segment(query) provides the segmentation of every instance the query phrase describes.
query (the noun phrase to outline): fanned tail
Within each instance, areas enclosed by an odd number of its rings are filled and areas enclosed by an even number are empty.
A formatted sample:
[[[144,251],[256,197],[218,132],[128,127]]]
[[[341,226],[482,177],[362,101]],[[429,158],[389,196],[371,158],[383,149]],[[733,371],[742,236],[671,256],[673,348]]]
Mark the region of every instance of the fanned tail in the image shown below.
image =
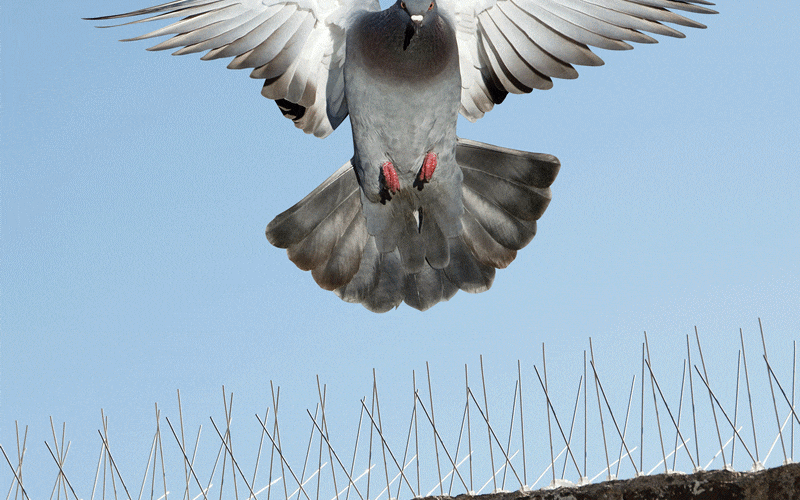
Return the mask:
[[[375,236],[368,233],[356,173],[349,161],[297,204],[271,221],[266,230],[267,239],[278,248],[286,248],[289,257],[300,269],[309,270],[320,287],[333,291],[345,301],[360,303],[373,312],[386,312],[404,301],[410,306],[423,311],[442,301],[448,300],[460,289],[474,294],[490,289],[497,268],[505,268],[515,259],[516,252],[528,244],[536,233],[536,224],[551,200],[550,187],[561,165],[555,156],[517,151],[459,138],[456,150],[456,160],[463,173],[461,230],[457,236],[446,238],[451,228],[441,228],[435,214],[426,214],[423,206],[415,216],[412,210],[396,211],[392,223],[398,245],[389,251],[380,251]]]

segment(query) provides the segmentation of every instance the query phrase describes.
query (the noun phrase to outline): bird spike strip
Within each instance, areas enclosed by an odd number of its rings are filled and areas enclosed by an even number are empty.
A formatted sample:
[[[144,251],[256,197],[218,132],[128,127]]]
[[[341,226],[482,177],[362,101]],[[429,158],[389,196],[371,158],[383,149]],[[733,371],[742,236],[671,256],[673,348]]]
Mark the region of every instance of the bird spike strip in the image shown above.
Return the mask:
[[[450,412],[438,404],[436,418],[430,368],[426,362],[427,398],[418,387],[414,372],[407,430],[383,427],[376,373],[373,369],[372,396],[361,398],[353,448],[331,437],[326,409],[327,387],[317,380],[315,411],[306,410],[311,430],[297,457],[282,445],[279,418],[280,389],[270,383],[271,401],[263,416],[256,415],[258,437],[238,440],[239,451],[233,450],[233,394],[223,390],[224,421],[221,425],[210,416],[212,451],[199,457],[202,424],[192,444],[186,442],[180,391],[178,395],[178,421],[165,416],[163,427],[160,408],[156,405],[156,425],[141,480],[120,470],[119,457],[131,461],[124,450],[111,452],[108,417],[101,409],[100,450],[93,476],[76,478],[75,470],[88,471],[88,467],[69,467],[67,460],[72,442],[66,442],[66,423],[59,431],[50,417],[51,440],[44,443],[56,471],[50,499],[112,498],[165,500],[171,497],[193,500],[217,498],[299,500],[373,500],[482,493],[589,484],[596,481],[661,473],[674,474],[681,463],[689,472],[719,468],[755,471],[794,462],[794,425],[800,422],[795,408],[796,341],[791,343],[791,380],[779,379],[768,356],[762,327],[761,338],[763,369],[757,377],[752,353],[748,370],[743,331],[738,332],[741,348],[736,357],[735,381],[716,390],[708,373],[699,333],[686,337],[686,354],[679,377],[658,377],[646,332],[642,343],[641,378],[634,374],[628,391],[624,378],[600,371],[591,338],[575,388],[556,390],[553,375],[549,381],[543,344],[541,366],[533,365],[534,379],[522,379],[524,362],[518,360],[515,380],[504,381],[513,386],[513,396],[505,401],[512,408],[498,419],[494,406],[491,415],[482,355],[480,359],[480,387],[470,387],[468,368],[465,364],[463,401],[449,390]],[[24,469],[28,452],[28,428],[15,423],[16,451],[0,445],[4,460],[0,480],[10,485],[5,499],[29,499],[29,490],[44,478],[31,479]],[[766,455],[760,455],[758,437],[771,444]],[[747,407],[739,393],[743,385],[747,394]],[[269,471],[259,474],[259,467],[268,461]],[[762,411],[758,417],[753,413],[753,400]],[[621,394],[609,394],[610,387],[622,388]],[[639,409],[638,433],[632,429]],[[244,442],[254,450],[241,452]],[[697,437],[705,441],[702,453]],[[780,452],[772,453],[780,441]]]

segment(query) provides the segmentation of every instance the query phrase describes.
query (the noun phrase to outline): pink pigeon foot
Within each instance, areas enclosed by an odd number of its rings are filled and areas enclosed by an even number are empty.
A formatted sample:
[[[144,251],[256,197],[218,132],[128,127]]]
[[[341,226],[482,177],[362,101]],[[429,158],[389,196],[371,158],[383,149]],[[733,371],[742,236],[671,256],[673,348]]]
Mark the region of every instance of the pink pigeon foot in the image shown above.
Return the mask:
[[[424,160],[418,176],[419,180],[423,182],[429,182],[432,177],[437,165],[437,154],[433,152],[428,152]]]
[[[390,161],[387,161],[382,164],[381,170],[383,177],[383,181],[386,188],[393,194],[400,190],[400,184],[398,175],[393,165]]]

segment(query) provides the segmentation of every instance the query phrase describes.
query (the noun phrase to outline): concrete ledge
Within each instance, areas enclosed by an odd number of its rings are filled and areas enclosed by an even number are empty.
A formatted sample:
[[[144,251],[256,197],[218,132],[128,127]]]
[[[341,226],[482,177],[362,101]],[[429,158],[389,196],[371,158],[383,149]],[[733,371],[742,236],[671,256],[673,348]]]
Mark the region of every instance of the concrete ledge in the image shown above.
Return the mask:
[[[738,472],[723,470],[700,472],[688,475],[684,474],[664,474],[647,476],[626,480],[613,481],[576,487],[564,487],[526,492],[519,491],[476,496],[458,495],[457,499],[466,500],[470,498],[477,500],[657,500],[800,500],[800,464],[791,464],[757,472]],[[449,497],[428,497],[442,500]]]

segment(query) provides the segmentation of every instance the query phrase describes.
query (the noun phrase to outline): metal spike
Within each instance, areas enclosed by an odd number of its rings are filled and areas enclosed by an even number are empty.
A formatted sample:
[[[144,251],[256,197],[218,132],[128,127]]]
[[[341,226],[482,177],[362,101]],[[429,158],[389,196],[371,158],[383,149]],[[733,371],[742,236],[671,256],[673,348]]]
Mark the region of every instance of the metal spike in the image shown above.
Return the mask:
[[[352,477],[354,469],[357,453],[360,436],[360,432],[362,424],[363,412],[363,407],[360,412],[356,438],[355,440],[353,456],[350,469],[348,475]],[[351,487],[349,483],[346,489],[346,495],[345,500],[349,500],[349,495]],[[316,411],[315,415],[314,419],[316,419]],[[313,426],[312,428],[312,434],[313,432]],[[310,441],[309,446],[310,448]]]
[[[347,476],[350,483],[356,491],[359,496],[363,500],[360,492],[356,486],[355,483],[345,467],[339,458],[325,434],[322,429],[310,413],[310,411],[306,410],[308,414],[318,431],[322,439],[324,439],[331,455],[335,458],[338,463]],[[363,399],[362,404],[363,406]]]
[[[225,448],[231,459],[232,464],[239,473],[248,488],[252,497],[256,497],[255,493],[250,485],[247,481],[244,474],[238,464],[233,454],[232,448],[230,444],[230,433],[225,437],[221,434],[212,417],[209,417],[216,432],[220,438]],[[226,437],[227,437],[228,442],[226,442]],[[238,499],[238,492],[237,497]]]
[[[284,462],[303,493],[308,500],[311,500],[309,496],[302,486],[301,482],[299,481],[289,465],[286,461],[278,445],[267,430],[265,423],[260,420],[260,419],[257,413],[256,416],[257,420],[264,430],[265,435],[269,438],[278,454],[281,461],[283,465]],[[284,484],[287,482],[283,480]]]
[[[580,469],[571,450],[569,440],[565,435],[561,426],[554,408],[551,401],[546,387],[537,369],[534,365],[534,370],[540,382],[542,388],[545,393],[546,403],[548,407],[548,412],[552,411],[553,415],[566,446],[569,455],[572,459],[578,473],[580,475]],[[555,461],[551,460],[551,465],[553,465]],[[553,485],[557,484],[556,483],[554,478]]]
[[[140,493],[137,500],[141,500],[150,466],[151,461],[155,452],[157,446],[157,442],[158,434],[154,432],[154,434],[148,457],[146,464],[142,482],[140,489]],[[100,459],[98,461],[98,473],[99,471]],[[97,475],[96,473],[95,484],[96,486]],[[93,491],[92,498],[94,493],[94,487]]]
[[[280,455],[282,447],[279,427],[278,414],[278,410],[280,394],[280,385],[275,392],[272,380],[270,380],[270,386],[273,403],[274,432],[278,447],[277,450]],[[281,455],[281,477],[286,478],[284,464],[288,467],[288,464]],[[284,478],[282,482],[284,487],[285,497],[288,500],[289,499],[287,482]],[[269,498],[269,488],[268,490],[268,500]]]
[[[0,444],[0,450],[3,454],[8,464],[11,469],[12,473],[24,496],[30,500],[30,498],[27,493],[22,484],[21,479],[18,474],[8,457],[5,451]]]
[[[413,488],[403,472],[403,470],[392,453],[391,449],[386,442],[383,436],[380,428],[373,418],[371,413],[367,410],[363,399],[362,398],[361,403],[369,418],[373,426],[377,431],[380,438],[383,446],[388,450],[390,455],[401,474],[402,477],[408,486],[412,493],[412,496],[417,496],[414,492]]]
[[[587,366],[587,359],[586,352],[584,349],[583,354],[583,363],[584,397],[584,470],[580,482],[588,481],[587,457],[588,453],[588,389]]]
[[[485,380],[482,356],[481,354],[479,357],[480,362],[481,376],[486,413],[484,416],[487,424],[487,430],[489,445],[490,461],[494,491],[498,490],[495,477],[495,469],[493,457],[492,432],[489,422],[489,415],[488,400],[486,390]]]
[[[555,465],[553,451],[552,432],[550,414],[550,403],[548,394],[547,373],[546,367],[545,344],[542,342],[542,356],[544,376],[544,383],[543,387],[546,397],[546,402],[545,406],[548,425],[548,439],[551,459],[552,483],[554,485],[556,480],[555,469]]]
[[[793,341],[793,354],[792,377],[792,396],[791,407],[795,409],[795,397],[796,363],[796,341]],[[792,421],[791,428],[791,450],[790,452],[791,460],[794,461],[794,421]]]
[[[682,415],[682,405],[684,392],[684,388],[686,372],[686,367],[687,363],[685,358],[683,364],[682,379],[680,393],[679,405],[677,423],[678,427],[680,427]],[[673,465],[672,470],[675,471],[676,467],[677,452],[678,446],[678,441],[679,435],[676,430],[676,434],[673,447],[674,452],[673,455]]]
[[[756,435],[755,419],[753,411],[750,385],[746,359],[746,355],[742,330],[740,327],[740,338],[742,349],[742,357],[745,374],[746,385],[751,419],[754,442],[755,460],[753,465],[756,469],[760,463],[758,448],[758,443]],[[690,371],[690,377],[691,375],[691,369]]]
[[[592,355],[590,360],[590,364],[592,368],[596,384],[599,388],[608,409],[613,422],[624,447],[637,475],[639,471],[637,470],[630,451],[627,446],[626,442],[623,435],[620,431],[606,396],[598,375],[596,369]],[[610,463],[608,469],[610,474]],[[599,394],[598,399],[599,401]]]
[[[692,410],[692,414],[694,435],[696,452],[696,460],[699,465],[699,442],[697,432],[696,413],[694,396],[693,389],[693,380],[691,368],[689,370],[690,391]],[[687,362],[690,367],[692,367],[689,334],[686,335],[687,355]],[[696,470],[692,472],[698,472]]]
[[[17,487],[15,493],[15,500],[17,497],[20,490],[22,471],[22,466],[26,449],[28,426],[25,427],[24,437],[20,446],[19,426],[18,421],[15,420],[15,430],[17,450],[17,462],[18,464],[16,468],[11,467],[14,472],[14,479],[12,482],[7,495],[6,500],[10,499],[11,492],[15,490],[15,486]]]
[[[574,424],[576,418],[581,388],[583,384],[583,377],[579,377],[579,386],[577,390],[573,412],[567,444],[571,444],[571,440],[574,428]],[[562,470],[561,479],[564,480],[566,468],[568,462],[565,457],[564,464]],[[580,470],[578,470],[578,474],[580,477]]]
[[[419,404],[431,424],[434,431],[434,439],[438,439],[446,455],[453,466],[455,471],[458,475],[463,485],[466,489],[466,484],[456,466],[455,462],[447,450],[440,436],[433,425],[433,421],[430,415],[424,406],[423,402],[419,398],[418,392],[416,395]],[[382,435],[380,439],[383,439]]]
[[[165,464],[164,463],[162,442],[160,430],[160,411],[156,405],[156,431],[158,438],[159,455],[160,455],[162,474],[162,478],[164,490],[164,496],[166,497],[167,493]]]
[[[653,395],[654,409],[661,448],[665,475],[668,471],[666,460],[666,454],[663,439],[662,430],[660,424],[660,419],[654,384],[654,378],[650,364],[650,360],[651,358],[649,348],[649,343],[646,331],[644,333],[647,356],[646,362],[650,371],[651,378],[650,376],[652,395]]]
[[[202,496],[207,500],[206,494],[193,468],[192,464],[189,460],[187,455],[185,451],[184,445],[178,440],[178,437],[168,417],[165,418],[176,440],[184,458],[184,464],[188,465],[188,469],[191,473],[201,491]],[[188,487],[187,492],[188,494]]]
[[[723,414],[728,421],[734,431],[735,434],[738,438],[753,461],[756,462],[746,445],[742,439],[738,431],[728,417],[721,404],[718,400],[714,394],[707,381],[700,372],[695,364],[695,369],[700,377],[701,380],[707,388],[711,397],[713,398],[712,403],[716,402],[720,409]]]
[[[627,429],[629,418],[633,392],[635,385],[636,375],[635,377],[635,373],[632,379],[631,388],[629,392],[629,399],[626,411],[626,415],[622,433],[623,439],[627,434]],[[617,468],[615,473],[615,477],[619,477],[619,472],[622,459],[623,447],[621,443],[617,463]]]
[[[514,417],[516,409],[517,391],[519,386],[518,381],[515,384],[514,396],[513,399],[511,416],[509,430],[509,434],[506,449],[510,450],[511,445],[511,441],[513,429]],[[505,464],[503,468],[503,477],[501,483],[501,489],[504,490],[505,488],[505,482],[507,470],[507,464]],[[521,487],[523,486],[521,483]],[[457,452],[456,455],[457,458]]]
[[[468,402],[464,405],[464,410],[462,413],[462,420],[460,426],[459,432],[459,436],[457,442],[457,446],[454,454],[457,460],[459,456],[461,443],[462,443],[463,433],[466,421],[467,409]],[[455,475],[452,471],[446,475],[444,479],[446,479],[449,475],[450,479],[450,484],[448,490],[448,496],[452,496],[452,487],[455,479]],[[410,428],[409,430],[409,439],[410,437]],[[398,495],[399,498],[399,492]]]
[[[317,374],[317,381],[318,393],[320,400],[321,409],[322,413],[322,427],[324,430],[326,437],[326,442],[329,438],[328,429],[326,415],[325,410],[326,394],[327,392],[325,387],[325,396],[323,396],[323,392],[320,387],[319,377]],[[334,467],[331,465],[332,478],[334,486],[334,491],[336,494],[336,500],[338,500],[338,486],[336,480]],[[331,448],[329,447],[329,460],[332,464],[333,461]],[[344,473],[347,473],[346,468]]]
[[[442,480],[440,462],[439,458],[438,447],[437,441],[435,436],[436,432],[435,425],[435,417],[433,400],[432,391],[430,371],[429,364],[426,360],[426,367],[428,384],[429,392],[429,398],[431,409],[431,422],[434,432],[434,445],[436,458],[437,470],[439,481],[440,492],[443,496],[444,492],[443,491]]]
[[[301,483],[305,484],[305,473],[307,468],[309,456],[315,430],[313,423],[311,424],[310,434],[307,449],[304,461],[303,467],[300,478]],[[319,409],[319,403],[317,403],[315,407],[314,420],[317,417]],[[299,489],[291,494],[290,497],[297,493],[298,495],[298,500],[300,491]],[[263,438],[263,430],[262,432],[262,440]],[[266,422],[266,415],[265,420]]]
[[[130,494],[128,492],[127,488],[121,475],[111,452],[107,441],[103,434],[98,429],[98,433],[100,436],[110,461],[111,465],[119,478],[128,499],[131,500]],[[113,479],[113,473],[112,475],[112,481]]]
[[[657,388],[663,402],[674,425],[686,452],[692,462],[693,468],[697,466],[692,459],[690,452],[686,446],[686,442],[681,434],[680,429],[678,424],[675,420],[670,410],[662,391],[652,370],[649,360],[647,360],[647,366],[651,376],[651,380],[655,383],[656,388]],[[664,459],[666,465],[666,455]]]
[[[182,413],[182,407],[180,394],[180,390],[178,388],[177,393],[178,405],[181,436],[180,446],[182,450],[185,449],[185,437],[183,420]],[[184,462],[184,471],[186,487],[185,488],[184,496],[183,498],[187,500],[189,499],[189,489],[190,485],[188,468],[186,460]]]
[[[607,479],[611,481],[610,471],[611,469],[608,452],[606,436],[604,428],[604,422],[602,408],[600,398],[599,383],[596,371],[594,376],[598,406],[598,409],[601,426],[601,430],[603,439],[604,449],[607,467],[609,474]],[[593,338],[589,337],[590,351],[590,363],[592,366],[593,370],[595,372],[592,339]]]
[[[384,465],[385,477],[388,491],[389,488],[388,467],[388,463],[386,459],[386,444],[383,438],[382,420],[381,419],[379,399],[377,387],[376,373],[373,367],[373,388],[375,399],[375,406],[378,418],[378,432],[381,437],[381,448]]]
[[[465,389],[467,428],[469,455],[469,469],[470,485],[468,490],[468,494],[472,494],[474,490],[473,481],[473,468],[472,451],[473,453],[471,438],[470,408],[470,401],[469,394],[470,392],[468,380],[468,371],[467,364],[465,364]]]
[[[645,349],[645,344],[642,342],[641,371],[641,380],[640,417],[640,455],[639,453],[640,459],[639,470],[643,472],[643,467],[644,445],[643,441],[644,433],[644,389]],[[688,341],[688,335],[687,337],[687,343]]]
[[[783,395],[786,402],[790,408],[790,416],[794,416],[797,421],[800,422],[800,418],[798,418],[797,414],[790,401],[777,378],[768,361],[765,355],[764,359],[768,369],[768,374],[774,379],[780,390],[782,395]]]
[[[412,408],[412,412],[409,424],[406,443],[403,456],[402,463],[406,463],[410,441],[411,433],[413,428],[415,417],[416,417],[415,412],[415,404]],[[397,493],[395,498],[400,498],[400,492],[402,485],[402,481],[398,485]],[[389,500],[391,500],[391,495],[389,492],[388,496]],[[413,460],[416,461],[417,456],[416,453]],[[363,414],[363,407],[360,412]],[[463,427],[463,420],[462,425]],[[397,477],[394,478],[397,479]]]
[[[734,418],[733,423],[735,428],[738,418],[738,406],[739,392],[740,372],[741,354],[741,350],[737,354],[736,386],[735,397]],[[730,469],[734,471],[735,445],[735,438],[732,443],[731,452],[731,458]]]
[[[412,370],[412,378],[413,400],[414,423],[415,443],[415,453],[418,457],[416,462],[417,484],[417,490],[415,491],[421,492],[420,479],[420,470],[419,449],[419,445],[418,420],[416,408],[417,398],[416,380],[415,377],[415,372],[416,371]]]
[[[523,470],[523,481],[525,486],[527,486],[527,477],[526,473],[527,469],[525,447],[524,421],[523,404],[523,393],[521,373],[521,364],[518,358],[518,382],[520,390],[520,424],[522,448]],[[577,407],[577,400],[576,402],[576,409]]]
[[[720,452],[722,456],[723,465],[726,463],[722,440],[715,409],[713,402],[711,400],[712,414],[714,419],[720,447]],[[708,380],[708,376],[705,365],[702,350],[699,339],[699,335],[696,325],[695,327],[695,333],[702,366],[703,366],[704,382]],[[711,397],[711,392],[709,387],[709,393]]]
[[[775,412],[776,420],[778,426],[778,430],[783,453],[784,457],[784,463],[788,462],[787,461],[787,456],[781,427],[777,409],[777,403],[776,403],[772,380],[768,373],[768,376],[772,399]],[[759,317],[758,319],[764,353],[763,356],[765,361],[767,364],[768,371],[769,371],[769,365],[767,357],[767,352],[761,319]]]
[[[251,484],[255,486],[256,482],[257,474],[259,468],[260,460],[263,444],[264,434],[262,429],[260,438],[259,443],[253,475],[251,482]],[[269,406],[265,411],[265,415],[264,419],[266,422],[269,412]],[[197,448],[195,447],[195,453]]]

